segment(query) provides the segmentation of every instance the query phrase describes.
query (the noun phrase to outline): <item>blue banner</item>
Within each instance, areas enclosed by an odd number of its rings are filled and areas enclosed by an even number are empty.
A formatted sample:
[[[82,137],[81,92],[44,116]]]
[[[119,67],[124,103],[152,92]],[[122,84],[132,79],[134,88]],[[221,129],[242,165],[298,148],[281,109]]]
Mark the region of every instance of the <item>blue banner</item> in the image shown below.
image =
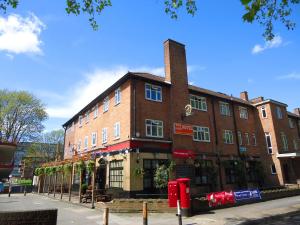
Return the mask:
[[[254,189],[252,190],[242,190],[234,192],[234,196],[236,201],[238,202],[238,201],[255,200],[259,200],[261,199],[261,195],[259,190],[258,189]]]

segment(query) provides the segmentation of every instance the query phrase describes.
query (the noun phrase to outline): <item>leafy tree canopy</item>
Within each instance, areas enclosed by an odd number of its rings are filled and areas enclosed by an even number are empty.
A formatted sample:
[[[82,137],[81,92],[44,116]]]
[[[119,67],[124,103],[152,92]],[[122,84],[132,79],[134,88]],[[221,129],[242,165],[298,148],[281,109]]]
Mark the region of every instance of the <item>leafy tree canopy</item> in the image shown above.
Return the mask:
[[[47,118],[47,114],[45,110],[45,107],[40,100],[33,95],[25,91],[16,91],[0,90],[0,140],[5,141],[18,143],[20,141],[31,141],[36,139],[40,134],[44,128],[42,122]]]
[[[295,23],[290,18],[292,13],[293,5],[299,4],[300,0],[240,0],[242,5],[245,9],[245,13],[242,17],[245,22],[251,23],[255,21],[259,23],[264,27],[264,31],[263,35],[267,40],[271,40],[275,36],[273,30],[275,21],[280,21],[290,30],[295,29]],[[81,13],[89,15],[89,22],[94,30],[98,30],[98,24],[96,20],[96,16],[100,16],[105,8],[112,6],[111,0],[66,0],[66,12],[77,16]],[[186,13],[194,16],[197,10],[196,0],[164,0],[165,12],[173,19],[177,19],[179,10],[185,7]],[[19,0],[0,0],[0,10],[5,12],[8,7],[16,8],[19,4]]]

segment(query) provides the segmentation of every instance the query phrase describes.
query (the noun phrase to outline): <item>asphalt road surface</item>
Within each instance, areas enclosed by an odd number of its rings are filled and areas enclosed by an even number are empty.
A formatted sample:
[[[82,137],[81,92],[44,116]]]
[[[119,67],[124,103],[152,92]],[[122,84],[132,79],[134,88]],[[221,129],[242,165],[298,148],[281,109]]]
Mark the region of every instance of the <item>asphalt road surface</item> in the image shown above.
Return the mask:
[[[188,218],[183,218],[183,225],[199,225],[203,224],[222,225],[233,225],[237,224],[246,225],[256,224],[273,225],[300,225],[300,196],[285,198],[276,200],[229,208],[225,209],[215,210]],[[90,209],[82,206],[69,203],[42,196],[28,194],[24,196],[20,194],[13,194],[10,198],[6,195],[2,194],[0,196],[0,211],[23,210],[41,209],[58,208],[58,225],[103,225],[102,216],[103,212],[98,209]],[[111,213],[109,216],[109,225],[143,225],[142,214],[134,213]],[[162,213],[156,213],[154,214],[149,214],[148,225],[160,225],[165,224],[170,225],[174,225],[178,224],[178,219],[174,214]]]

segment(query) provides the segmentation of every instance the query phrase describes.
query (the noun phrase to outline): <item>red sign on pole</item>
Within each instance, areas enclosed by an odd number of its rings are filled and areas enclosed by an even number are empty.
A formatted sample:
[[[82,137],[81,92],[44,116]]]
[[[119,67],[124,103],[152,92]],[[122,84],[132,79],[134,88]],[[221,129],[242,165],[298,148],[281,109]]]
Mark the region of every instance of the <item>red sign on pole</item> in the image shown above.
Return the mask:
[[[193,126],[187,124],[175,123],[174,124],[174,134],[184,135],[193,136]]]

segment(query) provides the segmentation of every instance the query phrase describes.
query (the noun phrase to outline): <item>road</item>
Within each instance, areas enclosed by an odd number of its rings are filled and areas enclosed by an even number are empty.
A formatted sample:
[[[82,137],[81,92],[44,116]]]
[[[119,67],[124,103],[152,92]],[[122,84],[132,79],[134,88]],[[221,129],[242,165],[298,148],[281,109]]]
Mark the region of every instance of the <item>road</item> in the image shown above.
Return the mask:
[[[300,224],[300,196],[285,198],[282,199],[230,208],[210,211],[210,212],[201,214],[188,218],[183,218],[183,225],[200,225],[204,224],[221,225],[232,225],[236,224],[247,225],[255,224],[274,225],[287,225],[291,224],[295,225]],[[5,195],[1,194],[0,197],[0,211],[19,210],[41,209],[58,208],[58,225],[97,225],[102,224],[102,212],[98,209],[93,210],[88,208],[42,196],[27,194],[26,197],[20,194],[15,194],[9,198]],[[142,215],[137,213],[126,214],[124,213],[112,213],[109,215],[110,225],[135,225],[142,224]],[[149,214],[149,225],[160,225],[164,224],[173,225],[179,224],[177,218],[174,214],[162,213],[157,213],[153,214]]]

